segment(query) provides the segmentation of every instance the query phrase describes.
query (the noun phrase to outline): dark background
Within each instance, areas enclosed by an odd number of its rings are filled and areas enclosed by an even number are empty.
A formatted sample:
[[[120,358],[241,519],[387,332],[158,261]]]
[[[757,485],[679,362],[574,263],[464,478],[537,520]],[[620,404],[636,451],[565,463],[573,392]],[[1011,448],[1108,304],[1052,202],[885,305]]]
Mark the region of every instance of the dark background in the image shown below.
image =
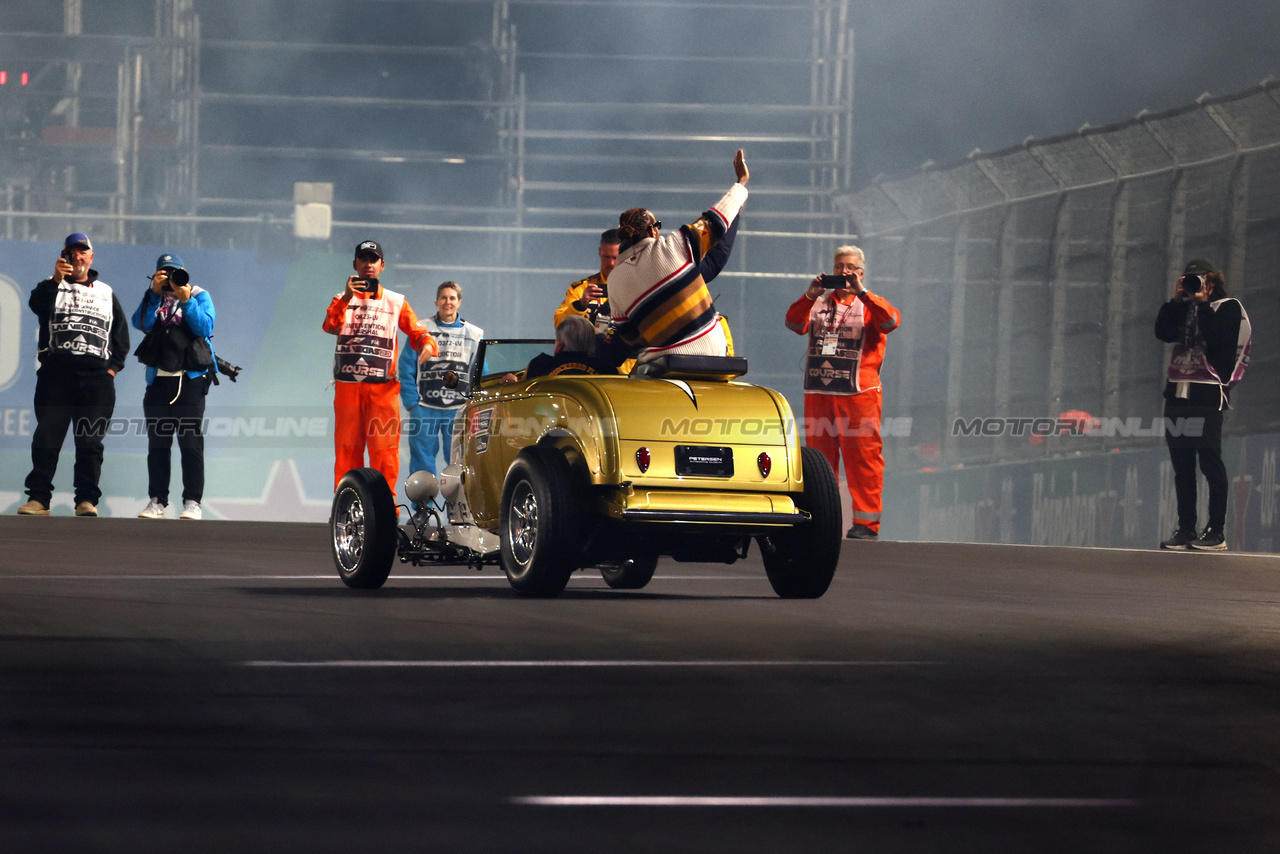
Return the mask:
[[[1143,109],[1158,111],[1187,104],[1205,92],[1220,96],[1248,88],[1276,72],[1275,47],[1280,7],[1266,0],[1222,0],[1213,4],[1188,0],[1079,0],[1067,4],[1010,0],[855,2],[848,9],[855,42],[855,190],[879,175],[900,177],[930,160],[945,166],[977,148],[990,151],[1019,143],[1029,135],[1044,137],[1128,119]],[[686,26],[676,3],[511,3],[521,51],[693,55],[713,40],[732,42],[743,55],[807,57],[809,43],[779,44],[751,2],[724,5],[712,30]],[[307,0],[267,4],[197,1],[204,38],[309,40],[345,43],[425,45],[435,32],[457,40],[457,22],[440,20],[440,6],[456,8],[458,18],[474,22],[474,40],[488,38],[486,4]],[[340,79],[314,81],[317,90],[340,94],[385,94],[388,86],[402,89],[401,97],[434,97],[425,84],[393,63],[371,59],[363,75],[343,63]],[[95,0],[84,7],[84,32],[151,34],[154,26],[151,0]],[[745,98],[769,93],[771,68],[750,67],[708,74],[672,100],[713,100],[731,91]],[[61,31],[61,5],[34,0],[0,2],[4,30]],[[622,98],[632,91],[646,92],[647,80],[629,79],[624,66],[590,75],[585,85],[615,89]],[[246,91],[273,91],[280,78],[254,68],[242,82]],[[796,15],[811,15],[811,4],[798,1]],[[289,59],[280,56],[279,72],[287,73]]]

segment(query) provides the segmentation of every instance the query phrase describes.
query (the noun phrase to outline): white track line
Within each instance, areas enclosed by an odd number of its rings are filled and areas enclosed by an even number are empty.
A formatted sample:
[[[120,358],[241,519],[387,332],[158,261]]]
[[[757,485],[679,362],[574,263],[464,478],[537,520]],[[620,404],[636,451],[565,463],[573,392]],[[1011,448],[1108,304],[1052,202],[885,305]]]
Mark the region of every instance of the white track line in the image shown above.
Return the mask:
[[[300,580],[337,579],[336,574],[298,575],[242,575],[220,574],[158,575],[137,574],[133,575],[83,574],[76,575],[61,574],[50,574],[46,575],[26,575],[0,576],[0,580],[34,580],[47,581],[70,580],[146,581],[209,581],[258,580]]]
[[[250,660],[241,663],[248,667],[275,668],[545,668],[550,667],[563,668],[644,667],[655,668],[704,667],[913,667],[935,665],[939,662],[912,660],[821,661],[803,660],[689,660],[685,661],[663,660],[332,660],[310,661]]]
[[[246,575],[216,574],[166,575],[146,575],[140,574],[126,575],[86,574],[75,575],[61,574],[0,576],[0,580],[33,580],[46,581],[69,580],[146,581],[246,581],[319,580],[340,581],[336,573],[305,575],[268,574]],[[451,576],[423,575],[406,576],[401,575],[390,578],[389,584],[399,580],[447,580],[454,581],[461,580],[507,582],[505,575],[494,576],[466,575]]]
[[[523,805],[569,807],[627,806],[654,807],[814,807],[837,808],[1109,808],[1138,806],[1140,801],[1130,799],[1066,798],[939,797],[721,797],[699,796],[521,796],[510,798],[508,802]]]
[[[319,574],[280,574],[234,575],[229,574],[157,575],[134,574],[130,575],[88,574],[33,574],[0,576],[0,580],[34,580],[45,581],[68,580],[159,581],[182,581],[186,580],[207,581],[240,580],[338,580],[336,573]],[[462,581],[507,582],[506,575],[482,575],[477,573],[468,575],[392,575],[388,581],[389,585],[399,581]],[[719,576],[715,575],[697,576],[676,576],[656,575],[653,583],[664,581],[698,581],[702,580],[767,582],[767,576]],[[583,576],[569,579],[571,583],[578,581],[602,581],[599,577]]]

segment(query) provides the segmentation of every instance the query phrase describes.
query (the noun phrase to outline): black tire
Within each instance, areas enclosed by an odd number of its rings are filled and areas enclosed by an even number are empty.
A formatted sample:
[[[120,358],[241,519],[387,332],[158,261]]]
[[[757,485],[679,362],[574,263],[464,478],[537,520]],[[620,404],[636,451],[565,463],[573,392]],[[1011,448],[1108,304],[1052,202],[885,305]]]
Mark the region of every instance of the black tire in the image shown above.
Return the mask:
[[[340,577],[349,588],[374,589],[381,587],[389,576],[397,545],[397,521],[394,497],[382,474],[376,469],[366,467],[351,470],[340,480],[333,499],[329,523],[333,558]]]
[[[600,567],[601,574],[608,586],[614,589],[640,589],[646,586],[651,580],[655,572],[658,558],[652,555],[621,562],[615,565]]]
[[[810,514],[811,522],[783,533],[760,538],[760,546],[767,575],[774,590],[781,598],[819,598],[826,592],[833,578],[840,556],[842,515],[838,482],[829,462],[821,452],[814,448],[801,447],[801,457],[804,492],[795,498],[799,507]]]
[[[507,473],[503,488],[499,525],[501,562],[512,588],[523,594],[534,596],[554,596],[562,592],[573,572],[580,566],[578,497],[571,468],[564,455],[554,448],[531,447],[522,451]]]

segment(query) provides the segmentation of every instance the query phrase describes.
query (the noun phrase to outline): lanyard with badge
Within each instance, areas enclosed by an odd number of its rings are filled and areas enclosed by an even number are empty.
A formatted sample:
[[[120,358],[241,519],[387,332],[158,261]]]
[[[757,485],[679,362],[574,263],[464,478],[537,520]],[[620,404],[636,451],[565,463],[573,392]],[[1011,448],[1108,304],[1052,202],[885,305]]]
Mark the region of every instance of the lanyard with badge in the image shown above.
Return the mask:
[[[853,310],[852,303],[837,317],[836,308],[839,304],[833,297],[830,311],[824,321],[821,335],[819,341],[819,349],[820,355],[829,356],[835,355],[839,349],[839,331],[849,312]]]

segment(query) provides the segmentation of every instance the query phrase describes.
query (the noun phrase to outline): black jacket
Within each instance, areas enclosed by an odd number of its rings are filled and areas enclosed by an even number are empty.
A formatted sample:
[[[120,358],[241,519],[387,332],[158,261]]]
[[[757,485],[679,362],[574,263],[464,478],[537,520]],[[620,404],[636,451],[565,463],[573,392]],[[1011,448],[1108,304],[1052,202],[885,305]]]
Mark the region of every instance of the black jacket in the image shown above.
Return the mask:
[[[525,379],[544,376],[599,374],[616,374],[616,370],[602,363],[589,354],[579,351],[563,351],[553,354],[540,354],[532,359],[526,368]]]
[[[1227,299],[1216,312],[1209,304],[1173,299],[1161,306],[1155,324],[1155,334],[1158,339],[1167,343],[1181,342],[1193,305],[1199,330],[1205,341],[1206,358],[1224,382],[1228,380],[1234,368],[1241,320],[1241,305],[1237,300]],[[1187,398],[1175,398],[1175,383],[1167,382],[1164,392],[1165,400],[1177,404],[1220,407],[1225,386],[1221,392],[1216,385],[1205,383],[1190,383]]]

